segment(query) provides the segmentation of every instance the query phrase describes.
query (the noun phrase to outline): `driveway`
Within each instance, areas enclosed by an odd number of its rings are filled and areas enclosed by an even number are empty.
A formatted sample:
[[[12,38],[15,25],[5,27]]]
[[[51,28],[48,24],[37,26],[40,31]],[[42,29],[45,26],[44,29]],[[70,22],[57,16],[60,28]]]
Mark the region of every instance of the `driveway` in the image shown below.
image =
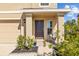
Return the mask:
[[[0,56],[6,56],[10,54],[8,53],[10,53],[16,48],[16,44],[6,44],[8,43],[4,44],[2,44],[4,43],[0,44]]]

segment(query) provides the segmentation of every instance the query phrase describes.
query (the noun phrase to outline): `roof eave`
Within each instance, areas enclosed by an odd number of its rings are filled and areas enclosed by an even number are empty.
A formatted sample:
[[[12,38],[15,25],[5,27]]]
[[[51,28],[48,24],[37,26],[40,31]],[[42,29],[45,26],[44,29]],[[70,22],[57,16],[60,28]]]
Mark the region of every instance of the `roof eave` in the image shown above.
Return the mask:
[[[69,9],[24,9],[26,10],[21,10],[9,11],[0,11],[0,13],[25,13],[23,12],[28,13],[41,12],[54,12],[58,13],[61,12],[66,13],[72,11]]]

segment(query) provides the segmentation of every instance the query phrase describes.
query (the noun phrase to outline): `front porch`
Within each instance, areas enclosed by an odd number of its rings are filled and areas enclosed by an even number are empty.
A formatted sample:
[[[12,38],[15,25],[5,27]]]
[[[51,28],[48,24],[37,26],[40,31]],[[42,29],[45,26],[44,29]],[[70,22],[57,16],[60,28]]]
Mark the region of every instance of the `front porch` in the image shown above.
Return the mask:
[[[59,35],[60,37],[59,42],[62,42],[64,39],[63,35],[64,33],[64,25],[63,27],[64,23],[64,14],[66,13],[62,12],[58,13],[59,12],[36,12],[32,13],[28,13],[30,14],[26,13],[23,13],[23,15],[21,21],[21,26],[22,24],[21,29],[21,35],[30,36],[34,36],[35,37],[35,41],[37,41],[37,39],[42,40],[42,39],[49,40],[48,37],[50,34],[53,34],[53,36],[56,35],[57,29],[59,30]],[[56,40],[56,42],[57,42],[57,41]]]
[[[35,38],[36,43],[38,47],[38,53],[43,54],[44,52],[48,53],[53,51],[51,47],[51,49],[47,47],[49,46],[48,45],[51,43],[47,42],[46,43],[46,47],[44,47],[44,43],[43,45],[44,40],[51,40],[47,37],[51,34],[53,34],[53,36],[56,36],[56,33],[58,29],[59,31],[58,35],[60,36],[59,41],[60,42],[62,42],[64,39],[64,35],[63,37],[64,33],[64,25],[63,27],[64,23],[64,14],[70,11],[71,10],[63,10],[55,9],[57,10],[53,9],[48,9],[50,10],[46,9],[25,9],[24,11],[23,9],[23,14],[21,20],[21,35],[25,36],[23,35],[28,36],[34,36]],[[57,44],[57,39],[55,41]]]

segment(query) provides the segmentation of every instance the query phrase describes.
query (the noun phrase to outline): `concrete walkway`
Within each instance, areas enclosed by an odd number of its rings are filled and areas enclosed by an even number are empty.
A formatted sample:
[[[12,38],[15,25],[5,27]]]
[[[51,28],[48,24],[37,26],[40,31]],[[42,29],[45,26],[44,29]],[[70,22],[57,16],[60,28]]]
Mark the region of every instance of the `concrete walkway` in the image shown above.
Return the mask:
[[[41,54],[47,53],[47,54],[51,52],[53,52],[52,48],[50,48],[47,46],[51,43],[47,42],[46,41],[46,46],[44,48],[43,44],[44,46],[43,41],[44,40],[38,39],[37,42],[37,46],[39,46],[38,49],[38,54],[43,55]]]
[[[16,44],[0,44],[0,56],[7,56],[16,48]]]

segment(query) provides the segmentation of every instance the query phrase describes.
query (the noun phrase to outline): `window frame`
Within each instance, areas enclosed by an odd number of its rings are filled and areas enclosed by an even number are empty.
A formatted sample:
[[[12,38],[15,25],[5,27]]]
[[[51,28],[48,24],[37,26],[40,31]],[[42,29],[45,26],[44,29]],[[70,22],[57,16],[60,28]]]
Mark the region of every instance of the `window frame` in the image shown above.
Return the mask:
[[[51,32],[53,29],[52,28],[53,28],[53,21],[52,20],[47,20],[51,22],[52,21],[52,27],[51,27],[51,24],[50,24],[50,28],[49,27],[47,27],[47,33],[49,35],[53,33]],[[49,23],[47,23],[47,26]],[[50,32],[48,32],[49,30]],[[50,30],[51,30],[51,31]],[[50,32],[51,32],[51,33]]]
[[[41,3],[39,3],[39,6],[42,7],[49,7],[50,3],[47,4],[49,5],[41,5]]]

